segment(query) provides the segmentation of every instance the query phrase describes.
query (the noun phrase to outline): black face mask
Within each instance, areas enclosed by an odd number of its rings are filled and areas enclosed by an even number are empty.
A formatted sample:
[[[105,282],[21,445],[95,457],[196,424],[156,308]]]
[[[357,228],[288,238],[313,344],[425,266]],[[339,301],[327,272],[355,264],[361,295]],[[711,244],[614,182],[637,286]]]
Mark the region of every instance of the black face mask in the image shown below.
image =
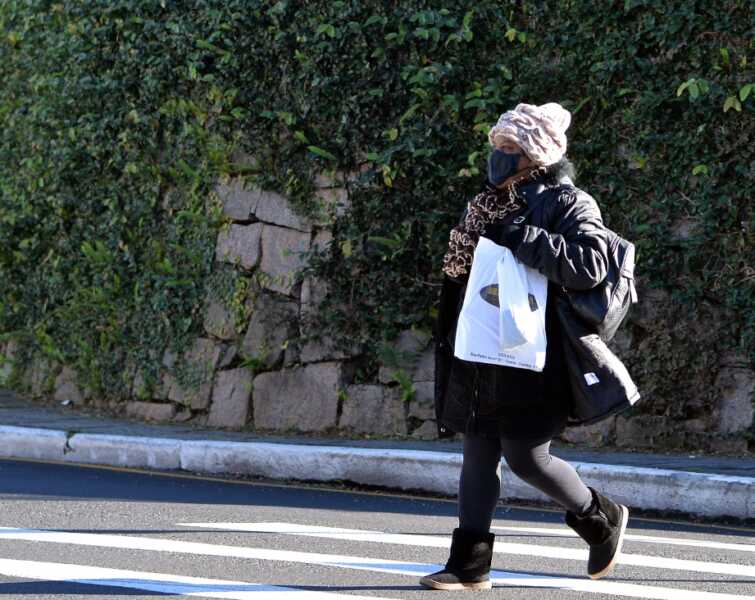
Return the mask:
[[[491,152],[488,161],[488,179],[492,184],[497,185],[515,173],[517,169],[518,162],[522,155],[521,153],[515,153],[509,154],[500,149],[496,149]]]

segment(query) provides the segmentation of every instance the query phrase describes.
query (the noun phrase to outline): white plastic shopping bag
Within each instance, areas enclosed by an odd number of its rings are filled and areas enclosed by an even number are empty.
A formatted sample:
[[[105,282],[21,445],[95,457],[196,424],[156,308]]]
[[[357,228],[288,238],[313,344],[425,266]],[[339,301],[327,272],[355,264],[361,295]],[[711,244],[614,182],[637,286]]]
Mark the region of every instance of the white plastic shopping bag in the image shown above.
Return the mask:
[[[457,324],[454,348],[454,356],[468,361],[502,365],[542,372],[545,362],[547,343],[545,329],[545,314],[547,295],[547,279],[537,271],[519,263],[508,248],[496,244],[487,238],[480,237],[476,247],[462,307]],[[501,296],[506,299],[518,283],[499,278],[499,271],[504,278],[508,260],[526,275],[526,301],[531,314],[521,320],[521,328],[517,332],[525,339],[524,343],[503,350],[501,333],[502,327]],[[505,293],[504,288],[509,285],[513,286]],[[535,327],[534,339],[530,339]]]
[[[501,350],[509,350],[525,344],[534,344],[541,333],[540,318],[544,316],[541,312],[534,309],[537,304],[536,299],[530,289],[528,267],[518,261],[510,251],[503,253],[497,263],[499,311],[500,346]]]

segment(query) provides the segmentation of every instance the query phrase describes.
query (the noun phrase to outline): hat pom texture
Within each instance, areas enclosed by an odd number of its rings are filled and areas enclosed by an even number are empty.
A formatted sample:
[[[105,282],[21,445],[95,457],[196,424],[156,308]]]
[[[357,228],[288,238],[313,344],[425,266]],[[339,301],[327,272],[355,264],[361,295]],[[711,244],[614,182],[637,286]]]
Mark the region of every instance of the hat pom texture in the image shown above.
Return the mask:
[[[571,122],[571,116],[570,112],[557,103],[549,103],[539,106],[521,103],[512,110],[503,113],[489,132],[488,137],[491,145],[496,146],[506,141],[512,141],[521,147],[525,154],[534,162],[539,165],[546,166],[556,163],[564,156],[567,146],[567,139],[565,133]]]

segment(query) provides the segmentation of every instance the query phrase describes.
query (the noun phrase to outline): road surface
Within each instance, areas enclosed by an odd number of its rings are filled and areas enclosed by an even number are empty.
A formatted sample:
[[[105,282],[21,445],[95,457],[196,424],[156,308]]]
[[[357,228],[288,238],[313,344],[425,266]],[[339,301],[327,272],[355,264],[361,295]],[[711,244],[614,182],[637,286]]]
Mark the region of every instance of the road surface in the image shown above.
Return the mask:
[[[446,561],[451,530],[457,525],[454,501],[300,486],[224,480],[181,475],[25,461],[0,460],[0,593],[3,599],[152,599],[164,595],[200,598],[322,600],[365,598],[458,598],[459,592],[430,591],[418,585],[420,576],[440,568]],[[586,545],[564,525],[562,512],[534,508],[500,506],[495,519],[494,590],[482,593],[488,598],[553,600],[623,598],[654,598],[688,600],[746,598],[755,596],[755,530],[743,528],[631,518],[620,565],[604,580],[592,581],[586,575]]]

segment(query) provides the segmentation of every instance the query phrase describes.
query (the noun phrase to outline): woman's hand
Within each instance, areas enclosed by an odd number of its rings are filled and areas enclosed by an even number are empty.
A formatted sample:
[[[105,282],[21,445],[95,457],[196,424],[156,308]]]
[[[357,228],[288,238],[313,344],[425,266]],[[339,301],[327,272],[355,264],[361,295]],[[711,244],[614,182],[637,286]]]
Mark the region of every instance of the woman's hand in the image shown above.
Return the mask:
[[[488,223],[481,235],[489,239],[495,243],[506,247],[514,251],[523,241],[525,234],[525,225],[510,223],[509,224],[497,223]]]

